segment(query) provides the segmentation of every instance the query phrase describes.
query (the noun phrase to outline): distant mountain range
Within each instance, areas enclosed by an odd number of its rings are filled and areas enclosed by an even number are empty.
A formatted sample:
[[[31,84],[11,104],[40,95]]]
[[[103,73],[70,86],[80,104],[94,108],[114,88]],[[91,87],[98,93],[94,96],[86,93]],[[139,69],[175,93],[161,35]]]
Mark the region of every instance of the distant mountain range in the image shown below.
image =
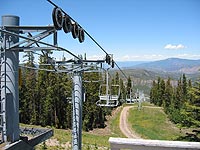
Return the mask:
[[[170,77],[171,79],[171,84],[173,85],[177,85],[177,81],[182,75],[184,72],[186,75],[187,79],[189,79],[193,82],[195,82],[200,76],[200,60],[193,60],[174,58],[170,58],[168,59],[148,62],[142,61],[135,61],[121,62],[117,62],[117,63],[122,69],[124,73],[127,77],[130,77],[133,82],[133,86],[135,90],[140,89],[138,90],[144,91],[145,94],[149,94],[150,90],[150,88],[152,85],[153,80],[157,80],[159,76],[160,77],[165,80]],[[121,78],[126,82],[125,76],[121,74],[120,77]],[[119,70],[113,70],[113,75],[114,73]]]
[[[131,68],[137,65],[144,64],[144,63],[148,63],[150,61],[117,61],[117,64],[122,68]]]
[[[139,61],[127,62],[118,62],[119,66],[125,69],[144,69],[154,71],[171,72],[182,73],[191,74],[199,72],[200,68],[200,59],[198,60],[181,59],[179,58],[168,58],[168,59],[156,61],[150,62]]]

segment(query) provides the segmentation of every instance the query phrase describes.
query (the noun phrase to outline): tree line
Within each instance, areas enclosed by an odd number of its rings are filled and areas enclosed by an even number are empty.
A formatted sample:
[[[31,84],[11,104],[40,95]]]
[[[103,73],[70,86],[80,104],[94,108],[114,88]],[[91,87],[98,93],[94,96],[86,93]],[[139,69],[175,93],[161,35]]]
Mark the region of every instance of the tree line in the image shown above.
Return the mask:
[[[153,81],[152,86],[150,93],[150,102],[158,106],[162,106],[163,107],[165,112],[168,116],[171,121],[183,127],[193,127],[198,129],[200,126],[200,79],[199,79],[192,84],[191,80],[187,79],[185,74],[184,73],[177,82],[177,86],[172,86],[170,77],[165,82],[165,80],[158,77],[157,81]],[[195,135],[199,134],[200,131],[194,129]],[[199,141],[198,140],[197,135],[195,140]]]
[[[72,84],[72,80],[70,75],[66,73],[49,72],[42,69],[46,69],[53,70],[53,66],[49,65],[42,65],[45,64],[49,64],[49,59],[51,55],[51,51],[48,51],[39,57],[39,66],[35,66],[35,59],[33,53],[27,52],[24,56],[25,59],[24,68],[21,69],[19,90],[20,104],[19,112],[20,114],[20,123],[31,124],[46,126],[53,126],[57,128],[70,129],[72,125]],[[91,82],[102,80],[102,74],[98,72],[87,72],[82,74],[83,80],[88,82],[83,82],[83,85],[85,93],[85,101],[83,104],[83,111],[82,115],[83,119],[83,129],[87,131],[97,127],[105,127],[106,115],[111,114],[112,108],[99,107],[95,104],[99,99],[99,87],[101,82],[105,82],[105,78],[100,82]],[[119,73],[115,73],[117,74],[111,79],[111,84],[120,84],[120,87],[122,87],[121,91],[124,91],[124,87],[123,82],[119,77]],[[39,68],[39,70],[33,69],[31,68]],[[59,69],[65,69],[63,66]]]

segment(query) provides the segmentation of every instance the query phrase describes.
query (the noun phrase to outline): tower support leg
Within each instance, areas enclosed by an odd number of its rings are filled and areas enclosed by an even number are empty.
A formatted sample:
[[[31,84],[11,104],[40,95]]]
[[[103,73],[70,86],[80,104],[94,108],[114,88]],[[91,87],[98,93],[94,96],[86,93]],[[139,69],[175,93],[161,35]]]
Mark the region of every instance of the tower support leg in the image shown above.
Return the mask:
[[[73,93],[72,97],[73,105],[72,128],[72,149],[75,150],[81,150],[82,136],[82,97],[83,99],[82,90],[82,73],[80,72],[75,72],[73,75]]]
[[[9,50],[10,46],[11,46],[19,41],[19,37],[7,35],[2,33],[1,35],[3,38],[3,50],[4,52],[1,51],[1,112],[2,116],[3,136],[3,141],[6,142],[11,142],[11,143],[16,141],[19,140],[19,99],[18,78],[19,57],[19,51],[13,51]],[[5,15],[7,16],[2,16],[2,26],[19,26],[19,17],[17,16]],[[18,33],[18,31],[15,32]]]

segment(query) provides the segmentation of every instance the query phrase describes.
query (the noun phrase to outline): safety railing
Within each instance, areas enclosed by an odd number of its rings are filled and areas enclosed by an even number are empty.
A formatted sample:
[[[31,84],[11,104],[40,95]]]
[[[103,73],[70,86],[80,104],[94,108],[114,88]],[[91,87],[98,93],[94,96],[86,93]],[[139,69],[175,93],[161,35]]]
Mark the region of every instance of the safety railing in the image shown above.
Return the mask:
[[[111,149],[112,150],[128,149],[133,150],[200,150],[200,142],[191,142],[173,141],[155,140],[148,140],[138,139],[120,138],[112,138],[112,136],[109,140],[110,145]]]

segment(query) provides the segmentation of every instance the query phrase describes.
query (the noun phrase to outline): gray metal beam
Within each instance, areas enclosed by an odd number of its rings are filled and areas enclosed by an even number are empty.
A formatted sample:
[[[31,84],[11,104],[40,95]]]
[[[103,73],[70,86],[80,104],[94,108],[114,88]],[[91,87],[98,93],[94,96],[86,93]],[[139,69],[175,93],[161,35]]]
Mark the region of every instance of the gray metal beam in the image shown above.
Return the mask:
[[[57,48],[47,47],[19,47],[17,48],[10,48],[9,50],[24,52],[29,52],[33,51],[31,52],[38,51],[45,50],[43,51],[48,50],[57,50]]]
[[[37,40],[38,41],[48,36],[53,33],[54,33],[54,30],[48,30],[46,31],[45,31],[36,35],[31,37],[33,39]],[[27,43],[29,43],[23,47],[28,47],[33,44],[37,42],[36,41],[32,41],[25,39],[25,40],[18,42],[12,45],[10,48],[13,48],[22,44]]]
[[[56,31],[53,30],[49,30],[51,31],[45,31],[41,33],[40,33],[37,35],[30,38],[32,38],[38,41],[39,41],[54,33]],[[29,42],[25,45],[24,46],[24,47],[28,47],[35,43],[38,43],[34,41],[27,41]],[[38,46],[39,46],[39,45],[38,44]]]
[[[53,130],[51,129],[39,129],[37,130],[42,130],[42,133],[38,135],[27,141],[19,140],[10,144],[4,146],[4,149],[7,150],[33,150],[36,145],[42,142],[43,142],[52,136],[53,136]]]
[[[31,146],[27,143],[22,140],[19,140],[9,145],[7,145],[3,148],[6,150],[33,150],[33,147]]]
[[[53,131],[54,130],[50,129],[41,134],[29,140],[28,143],[30,145],[33,147],[39,144],[40,143],[41,143],[46,140],[50,138],[52,135],[53,137]]]
[[[7,25],[9,26],[5,25],[7,26],[1,26],[7,30],[16,32],[17,31],[21,32],[21,33],[32,32],[37,32],[47,30],[54,30],[55,29],[54,26],[11,26]],[[25,32],[22,32],[23,30]]]
[[[104,60],[81,60],[81,62],[86,63],[103,63],[106,61]],[[68,63],[75,62],[77,61],[70,59],[72,60],[60,61],[56,61],[56,63],[63,64]]]

